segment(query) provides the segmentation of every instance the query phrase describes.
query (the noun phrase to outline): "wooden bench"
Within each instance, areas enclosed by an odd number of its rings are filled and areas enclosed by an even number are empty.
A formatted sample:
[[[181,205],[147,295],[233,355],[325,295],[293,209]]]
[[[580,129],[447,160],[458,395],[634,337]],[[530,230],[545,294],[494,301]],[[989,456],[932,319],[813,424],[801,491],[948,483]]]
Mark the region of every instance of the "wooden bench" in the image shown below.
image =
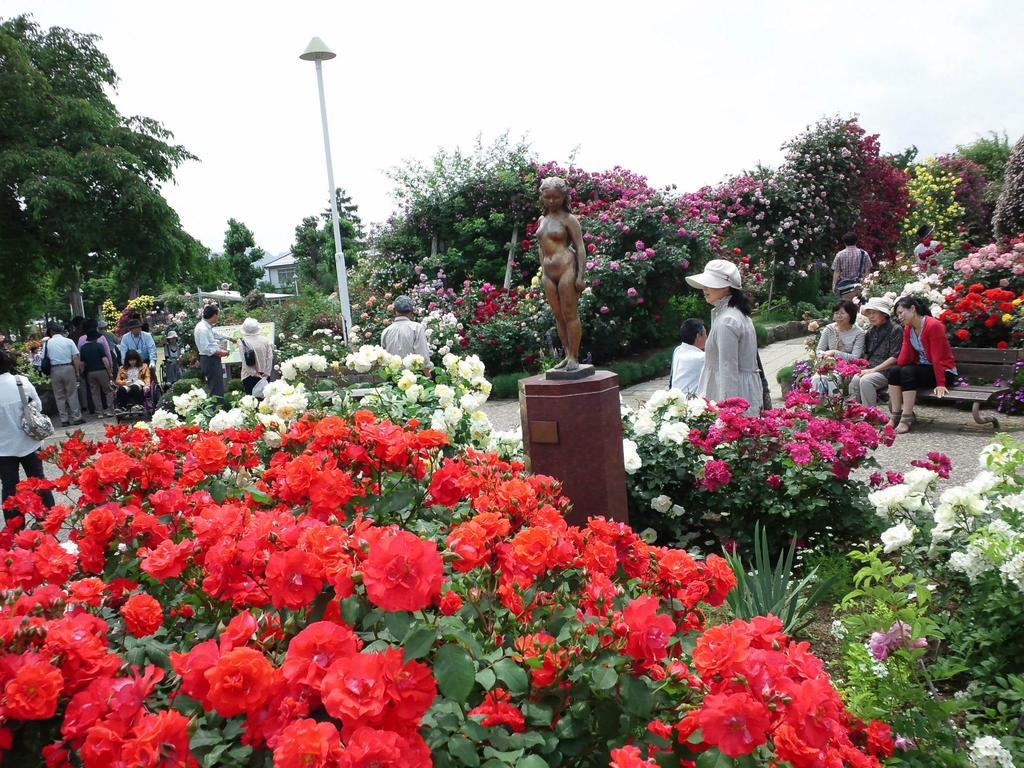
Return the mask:
[[[943,400],[972,403],[972,416],[977,424],[991,424],[995,430],[999,430],[999,422],[995,416],[982,416],[980,412],[981,406],[989,403],[998,396],[1009,391],[1009,386],[995,384],[999,381],[1007,382],[1012,380],[1014,373],[1014,365],[1022,355],[1021,350],[1015,349],[952,348],[958,372],[958,381],[968,381],[972,383],[957,385],[949,390],[948,394]],[[919,396],[934,398],[934,389],[919,390]]]

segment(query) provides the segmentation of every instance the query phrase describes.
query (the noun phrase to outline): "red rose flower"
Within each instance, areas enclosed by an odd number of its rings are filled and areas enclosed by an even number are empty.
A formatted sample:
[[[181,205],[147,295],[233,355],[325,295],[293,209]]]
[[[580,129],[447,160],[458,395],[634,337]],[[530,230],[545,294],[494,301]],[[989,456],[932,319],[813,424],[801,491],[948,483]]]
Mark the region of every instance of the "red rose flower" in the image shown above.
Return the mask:
[[[319,722],[308,718],[291,722],[281,732],[273,752],[275,768],[331,768],[347,763],[340,762],[344,756],[339,733],[332,722]]]
[[[496,688],[486,694],[482,704],[469,712],[468,715],[482,717],[481,724],[485,727],[506,726],[516,733],[521,733],[525,731],[526,727],[525,717],[519,709],[510,704],[511,697],[507,690]]]
[[[653,664],[667,657],[669,644],[676,630],[675,622],[669,616],[657,614],[660,602],[657,597],[644,596],[633,600],[622,614],[628,629],[626,652],[629,656],[645,665]]]
[[[305,685],[319,692],[321,681],[335,660],[358,653],[363,644],[350,628],[325,621],[311,623],[294,637],[289,645],[285,661],[281,669],[283,677],[292,685]]]
[[[7,684],[4,691],[4,704],[1,710],[6,718],[13,720],[45,720],[54,716],[60,695],[64,687],[64,679],[61,673],[37,653],[23,655],[21,665],[11,680]]]
[[[239,714],[253,712],[263,705],[269,697],[275,685],[275,669],[260,651],[244,647],[234,649],[220,657],[215,665],[204,674],[210,685],[208,697],[213,708],[223,717],[232,717]]]
[[[872,721],[867,728],[868,750],[870,754],[882,759],[886,759],[892,756],[894,751],[895,745],[891,729],[889,725],[876,721]]]
[[[463,605],[462,599],[456,592],[447,592],[442,598],[440,602],[439,608],[442,615],[449,616],[454,615],[460,611]]]
[[[270,556],[266,571],[267,581],[273,607],[280,609],[300,610],[308,606],[320,593],[323,586],[323,571],[322,564],[313,554],[297,549],[293,549],[286,552],[276,551]]]
[[[227,466],[228,454],[227,445],[217,436],[208,436],[198,439],[191,447],[191,453],[194,457],[200,469],[207,474],[219,474]]]
[[[125,621],[126,630],[135,637],[146,637],[154,634],[163,626],[164,616],[161,604],[150,595],[142,594],[130,597],[121,609],[121,614]]]
[[[399,531],[394,534],[380,539],[373,544],[363,571],[363,577],[369,599],[375,605],[387,611],[408,611],[421,610],[430,606],[440,594],[443,578],[443,562],[435,544],[406,531]]]
[[[708,679],[717,675],[728,676],[730,669],[747,658],[750,651],[750,639],[739,621],[732,624],[711,627],[700,636],[693,652],[693,664],[703,678]]]
[[[770,724],[769,714],[765,706],[746,693],[717,694],[706,697],[699,718],[704,742],[717,747],[724,755],[733,758],[753,753],[754,749],[767,742],[767,731]]]
[[[969,332],[965,329],[958,329],[955,334],[957,338],[961,341],[967,341],[970,337]]]

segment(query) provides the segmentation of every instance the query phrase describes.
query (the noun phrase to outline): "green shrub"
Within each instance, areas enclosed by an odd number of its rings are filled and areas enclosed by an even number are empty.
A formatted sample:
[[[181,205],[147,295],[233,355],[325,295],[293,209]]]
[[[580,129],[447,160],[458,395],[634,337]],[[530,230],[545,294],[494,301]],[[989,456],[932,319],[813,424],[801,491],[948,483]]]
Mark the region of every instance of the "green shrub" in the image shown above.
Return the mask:
[[[768,332],[766,327],[759,322],[754,322],[754,327],[757,340],[757,346],[760,348],[768,345]]]
[[[198,388],[202,389],[203,385],[201,380],[194,378],[185,378],[177,381],[171,388],[170,395],[181,395],[189,391],[194,388]]]
[[[492,389],[490,395],[491,399],[518,399],[518,388],[520,379],[533,375],[526,372],[517,372],[519,373],[502,374],[494,377],[491,381]]]
[[[749,572],[739,552],[725,552],[725,556],[737,579],[737,586],[727,597],[728,604],[736,617],[747,620],[760,616],[773,615],[780,619],[787,634],[795,634],[812,620],[814,608],[830,595],[837,581],[834,577],[824,581],[818,578],[816,569],[811,568],[803,578],[796,582],[793,572],[796,552],[796,536],[792,537],[788,550],[781,552],[773,569],[766,530],[758,522],[755,526],[753,567]]]
[[[794,365],[790,365],[779,370],[776,374],[776,381],[781,384],[791,381],[794,369]]]

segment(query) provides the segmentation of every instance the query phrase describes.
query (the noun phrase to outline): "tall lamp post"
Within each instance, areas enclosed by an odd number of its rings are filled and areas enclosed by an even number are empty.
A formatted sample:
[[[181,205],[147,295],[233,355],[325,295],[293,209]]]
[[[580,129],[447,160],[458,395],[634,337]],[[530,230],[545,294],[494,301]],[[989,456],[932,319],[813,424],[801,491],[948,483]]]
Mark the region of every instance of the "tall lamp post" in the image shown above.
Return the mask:
[[[325,101],[322,68],[322,62],[336,57],[335,53],[329,49],[319,37],[314,37],[300,56],[302,60],[315,62],[326,160],[335,247],[335,262],[338,284],[338,290],[342,311],[345,340],[349,340],[352,323],[347,281],[346,265],[342,246],[336,188],[334,179]]]

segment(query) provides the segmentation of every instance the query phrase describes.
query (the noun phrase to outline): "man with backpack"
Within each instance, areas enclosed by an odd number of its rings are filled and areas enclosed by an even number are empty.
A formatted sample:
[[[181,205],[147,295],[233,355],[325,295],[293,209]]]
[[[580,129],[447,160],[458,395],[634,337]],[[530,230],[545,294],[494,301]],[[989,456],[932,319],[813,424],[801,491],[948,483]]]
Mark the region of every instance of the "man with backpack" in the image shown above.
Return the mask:
[[[872,269],[873,265],[870,255],[865,251],[857,246],[858,239],[856,233],[850,232],[843,237],[845,248],[836,254],[832,266],[833,276],[832,291],[842,299],[847,299],[860,294],[862,282]]]

